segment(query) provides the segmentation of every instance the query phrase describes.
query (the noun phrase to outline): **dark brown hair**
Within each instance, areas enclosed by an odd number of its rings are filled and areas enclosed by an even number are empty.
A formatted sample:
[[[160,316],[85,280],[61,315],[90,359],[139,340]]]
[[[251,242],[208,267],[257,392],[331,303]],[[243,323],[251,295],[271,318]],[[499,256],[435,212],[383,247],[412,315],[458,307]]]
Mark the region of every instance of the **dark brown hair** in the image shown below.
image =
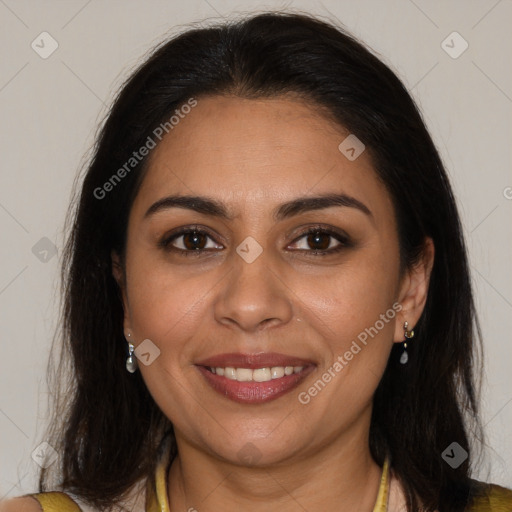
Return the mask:
[[[111,250],[123,256],[129,210],[145,173],[147,158],[141,160],[103,199],[95,194],[174,111],[190,99],[226,93],[245,98],[264,98],[293,93],[323,108],[329,115],[361,140],[371,152],[376,171],[393,200],[399,235],[401,262],[406,268],[418,260],[426,236],[432,238],[436,251],[426,306],[409,349],[409,364],[398,364],[400,346],[395,345],[375,396],[370,432],[370,451],[380,465],[389,454],[393,470],[405,488],[409,509],[463,511],[471,496],[470,464],[474,459],[472,440],[482,438],[474,371],[479,354],[479,330],[475,314],[466,250],[456,205],[445,169],[414,101],[396,75],[366,47],[340,28],[302,13],[265,13],[205,28],[192,28],[162,44],[122,87],[101,130],[75,205],[63,267],[63,342],[61,368],[69,377],[61,382],[54,406],[54,419],[47,437],[61,454],[58,484],[98,508],[111,506],[140,479],[153,476],[158,447],[165,433],[173,436],[172,426],[152,399],[139,373],[131,374],[126,371],[127,344],[123,334],[123,309],[118,287],[112,275]],[[442,459],[441,454],[454,440],[470,454],[467,460],[454,470]],[[50,490],[48,470],[41,470],[40,491]]]

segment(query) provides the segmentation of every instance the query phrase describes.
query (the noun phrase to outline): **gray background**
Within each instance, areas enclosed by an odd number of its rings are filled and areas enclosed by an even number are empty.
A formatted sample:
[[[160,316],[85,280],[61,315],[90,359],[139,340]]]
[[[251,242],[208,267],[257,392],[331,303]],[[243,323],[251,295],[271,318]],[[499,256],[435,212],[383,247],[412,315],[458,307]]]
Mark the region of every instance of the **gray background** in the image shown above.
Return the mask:
[[[511,369],[512,293],[512,232],[511,115],[512,104],[511,43],[512,1],[442,1],[400,0],[255,2],[223,0],[151,1],[28,1],[0,0],[0,83],[1,152],[0,223],[1,228],[0,309],[1,314],[0,401],[0,498],[33,491],[38,467],[31,455],[43,440],[43,426],[47,416],[45,374],[50,343],[57,323],[59,266],[64,237],[64,221],[74,179],[92,144],[94,133],[119,85],[152,46],[192,22],[233,16],[248,11],[283,8],[300,9],[340,22],[374,49],[397,72],[419,104],[452,179],[464,225],[486,349],[486,369],[483,394],[483,412],[489,443],[487,457],[476,477],[512,487],[512,373]],[[40,53],[51,49],[49,36],[39,36],[45,30],[58,44],[57,50],[44,60],[30,45],[34,40]],[[442,47],[442,42],[456,30],[470,46],[461,55],[463,41],[451,36]]]

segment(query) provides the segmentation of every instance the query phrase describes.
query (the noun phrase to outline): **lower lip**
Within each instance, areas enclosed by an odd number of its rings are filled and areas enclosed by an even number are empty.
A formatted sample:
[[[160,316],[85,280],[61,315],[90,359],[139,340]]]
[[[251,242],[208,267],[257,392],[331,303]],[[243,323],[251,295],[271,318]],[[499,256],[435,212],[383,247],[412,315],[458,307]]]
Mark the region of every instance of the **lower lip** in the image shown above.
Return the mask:
[[[203,366],[197,366],[198,369],[205,378],[208,384],[216,391],[223,396],[236,402],[247,404],[256,404],[263,403],[274,400],[294,389],[310,373],[314,370],[314,365],[304,367],[301,372],[264,382],[241,382],[222,376],[213,373]]]

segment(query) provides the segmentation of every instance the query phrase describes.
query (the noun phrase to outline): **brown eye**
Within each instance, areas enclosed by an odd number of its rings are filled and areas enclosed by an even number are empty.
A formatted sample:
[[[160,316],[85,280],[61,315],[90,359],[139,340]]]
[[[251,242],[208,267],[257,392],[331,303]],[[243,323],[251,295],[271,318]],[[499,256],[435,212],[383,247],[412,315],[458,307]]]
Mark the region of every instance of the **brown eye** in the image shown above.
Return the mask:
[[[204,249],[206,242],[207,237],[203,234],[198,232],[185,233],[187,234],[182,235],[183,240],[183,244],[185,248],[191,250]]]
[[[321,232],[315,232],[317,233],[307,235],[307,241],[314,250],[325,250],[329,248],[331,236],[325,233]]]
[[[191,255],[198,255],[204,252],[210,252],[211,249],[220,248],[208,241],[211,240],[213,243],[213,239],[207,231],[195,228],[185,228],[163,239],[159,244],[159,246],[167,250],[179,253],[186,256]]]
[[[342,232],[334,231],[333,229],[329,229],[317,227],[313,227],[304,232],[301,236],[294,241],[294,245],[299,245],[299,250],[307,254],[323,256],[338,252],[345,248],[352,247],[353,244],[348,236]],[[302,240],[305,240],[300,244],[298,242]]]

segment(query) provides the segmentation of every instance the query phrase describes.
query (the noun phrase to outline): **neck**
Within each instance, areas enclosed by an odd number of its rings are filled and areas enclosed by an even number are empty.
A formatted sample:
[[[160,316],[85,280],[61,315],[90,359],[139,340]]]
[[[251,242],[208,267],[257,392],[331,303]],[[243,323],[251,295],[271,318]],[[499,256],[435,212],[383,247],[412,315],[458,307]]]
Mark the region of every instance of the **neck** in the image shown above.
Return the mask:
[[[169,474],[168,491],[171,512],[180,510],[210,512],[221,510],[231,512],[242,510],[250,512],[260,511],[264,508],[265,512],[294,512],[298,510],[335,510],[339,512],[372,512],[377,498],[382,470],[371,457],[367,437],[360,432],[346,433],[320,447],[315,447],[314,453],[307,457],[301,458],[294,456],[276,465],[261,467],[245,467],[216,458],[188,443],[176,432],[179,456],[173,461]]]

